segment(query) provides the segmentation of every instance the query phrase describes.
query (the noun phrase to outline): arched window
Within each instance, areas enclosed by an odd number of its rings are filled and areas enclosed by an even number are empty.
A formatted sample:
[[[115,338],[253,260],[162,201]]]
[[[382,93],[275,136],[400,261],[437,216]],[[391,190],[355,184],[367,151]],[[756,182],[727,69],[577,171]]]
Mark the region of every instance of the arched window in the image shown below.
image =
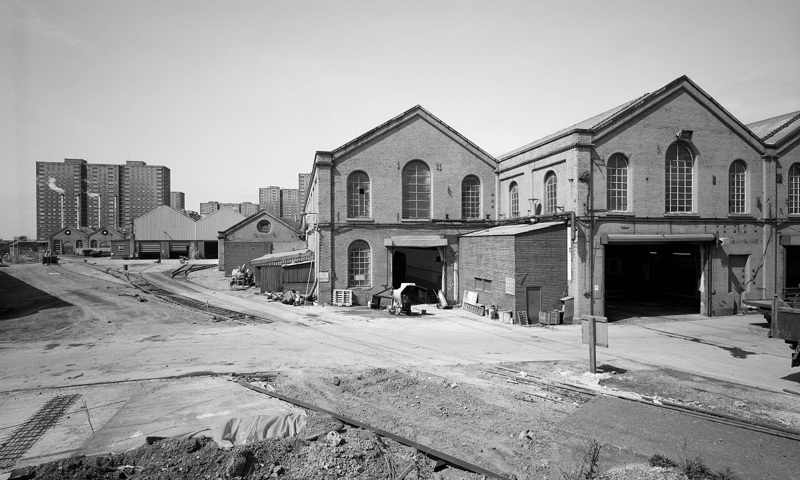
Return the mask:
[[[519,191],[518,186],[516,182],[511,182],[509,189],[509,218],[514,218],[520,216],[519,203]]]
[[[545,190],[545,200],[544,205],[545,213],[556,213],[557,199],[557,178],[554,172],[550,172],[546,175],[544,184]]]
[[[368,175],[364,172],[359,171],[351,173],[347,182],[347,218],[371,218],[370,203],[370,180]]]
[[[426,164],[419,160],[415,160],[408,163],[403,170],[402,175],[402,215],[404,219],[427,219],[431,218],[431,175],[430,170]]]
[[[789,170],[788,199],[788,206],[789,214],[800,214],[800,164],[794,163]]]
[[[731,165],[729,171],[729,213],[746,213],[746,165],[740,160],[736,160]]]
[[[363,241],[359,240],[352,243],[348,250],[348,287],[369,287],[371,284],[371,253],[369,245]]]
[[[607,210],[622,212],[628,211],[628,162],[621,154],[614,154],[609,159],[607,163]]]
[[[667,150],[665,162],[665,211],[668,213],[684,213],[693,211],[693,156],[690,150],[686,145],[676,142],[671,145]]]
[[[480,181],[475,175],[468,175],[462,182],[462,219],[479,219],[481,216],[481,188]]]
[[[97,248],[98,244],[97,240],[96,239],[92,239],[90,242],[90,248]]]
[[[61,240],[55,239],[57,240],[53,240],[53,253],[57,254],[61,254],[62,252],[62,244]]]
[[[75,242],[76,249],[80,249],[83,248],[83,240],[79,239]]]

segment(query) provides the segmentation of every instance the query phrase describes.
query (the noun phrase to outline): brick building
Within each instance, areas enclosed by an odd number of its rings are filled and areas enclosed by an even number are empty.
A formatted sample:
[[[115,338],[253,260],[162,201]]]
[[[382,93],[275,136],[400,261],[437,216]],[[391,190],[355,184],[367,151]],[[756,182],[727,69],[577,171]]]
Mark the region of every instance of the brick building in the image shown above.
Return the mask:
[[[786,272],[796,265],[794,245],[800,246],[798,227],[800,219],[800,173],[796,113],[759,123],[753,130],[742,124],[685,75],[660,89],[508,153],[500,157],[498,195],[500,218],[537,221],[544,217],[562,217],[571,219],[563,245],[567,254],[564,267],[569,279],[568,293],[576,298],[576,314],[607,314],[613,310],[639,309],[648,304],[665,313],[729,314],[740,311],[742,299],[768,297],[786,286],[787,279],[800,281]]]
[[[443,290],[449,299],[458,299],[458,238],[460,234],[482,228],[494,217],[497,160],[420,106],[416,106],[333,151],[316,153],[305,208],[305,228],[309,249],[315,252],[315,278],[319,281],[318,294],[321,302],[330,302],[333,289],[351,289],[358,303],[367,304],[371,295],[404,282],[412,282],[431,290]]]
[[[185,196],[184,192],[172,191],[170,194],[170,206],[174,209],[180,211],[185,210]]]

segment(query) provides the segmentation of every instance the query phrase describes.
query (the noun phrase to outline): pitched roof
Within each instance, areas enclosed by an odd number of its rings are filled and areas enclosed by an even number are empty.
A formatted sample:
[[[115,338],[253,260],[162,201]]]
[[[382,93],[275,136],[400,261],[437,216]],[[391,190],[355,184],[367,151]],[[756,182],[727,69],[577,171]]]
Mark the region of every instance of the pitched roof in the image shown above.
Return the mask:
[[[750,136],[754,142],[759,143],[760,139],[743,124],[726,110],[715,100],[685,75],[674,80],[660,89],[640,96],[630,101],[597,115],[516,149],[499,157],[501,161],[533,149],[569,134],[578,132],[595,133],[634,112],[647,106],[668,92],[679,86],[690,87],[695,90],[712,105],[720,110],[723,115],[734,124],[740,127],[744,135]]]
[[[283,225],[299,234],[301,233],[299,229],[282,218],[274,215],[264,210],[262,210],[254,214],[245,218],[239,222],[220,233],[224,236],[229,234],[257,220],[267,217],[272,221]]]
[[[785,139],[800,128],[800,111],[796,111],[789,113],[752,123],[747,126],[763,141],[772,144],[779,144]]]
[[[496,166],[497,160],[493,156],[486,152],[454,129],[432,114],[420,105],[416,105],[408,110],[376,127],[330,152],[334,158],[365,143],[388,130],[397,126],[415,117],[422,117],[437,124],[444,130],[448,132],[453,136],[461,140],[480,157],[485,161],[490,162]]]
[[[552,222],[543,222],[532,224],[527,223],[521,224],[505,225],[493,227],[462,235],[462,237],[504,236],[512,236],[544,229],[551,227],[565,224],[565,221],[554,221]]]

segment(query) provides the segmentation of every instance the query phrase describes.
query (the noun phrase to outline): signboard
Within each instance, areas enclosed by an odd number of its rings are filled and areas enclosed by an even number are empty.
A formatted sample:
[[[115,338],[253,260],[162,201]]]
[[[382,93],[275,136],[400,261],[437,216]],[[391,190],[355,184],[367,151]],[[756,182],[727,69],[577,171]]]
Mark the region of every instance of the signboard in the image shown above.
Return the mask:
[[[319,280],[321,283],[325,283],[329,282],[329,272],[327,271],[320,271],[319,274]]]
[[[506,277],[505,280],[505,292],[506,294],[515,295],[515,283],[514,278]]]
[[[595,340],[594,345],[608,348],[608,325],[606,317],[584,315],[581,316],[582,334],[582,343],[589,345],[591,344],[590,339],[590,319],[594,317],[595,335]]]

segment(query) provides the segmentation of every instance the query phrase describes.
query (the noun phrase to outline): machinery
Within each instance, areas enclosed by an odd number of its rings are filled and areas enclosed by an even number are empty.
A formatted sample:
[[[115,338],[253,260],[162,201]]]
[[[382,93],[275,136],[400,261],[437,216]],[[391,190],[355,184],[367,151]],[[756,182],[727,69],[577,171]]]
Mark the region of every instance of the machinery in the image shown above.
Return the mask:
[[[800,366],[800,296],[794,296],[785,300],[776,295],[771,301],[763,299],[757,300],[747,300],[743,301],[744,304],[757,308],[759,312],[763,314],[770,326],[769,337],[783,340],[789,345],[792,350],[792,355],[791,366],[796,367]]]

